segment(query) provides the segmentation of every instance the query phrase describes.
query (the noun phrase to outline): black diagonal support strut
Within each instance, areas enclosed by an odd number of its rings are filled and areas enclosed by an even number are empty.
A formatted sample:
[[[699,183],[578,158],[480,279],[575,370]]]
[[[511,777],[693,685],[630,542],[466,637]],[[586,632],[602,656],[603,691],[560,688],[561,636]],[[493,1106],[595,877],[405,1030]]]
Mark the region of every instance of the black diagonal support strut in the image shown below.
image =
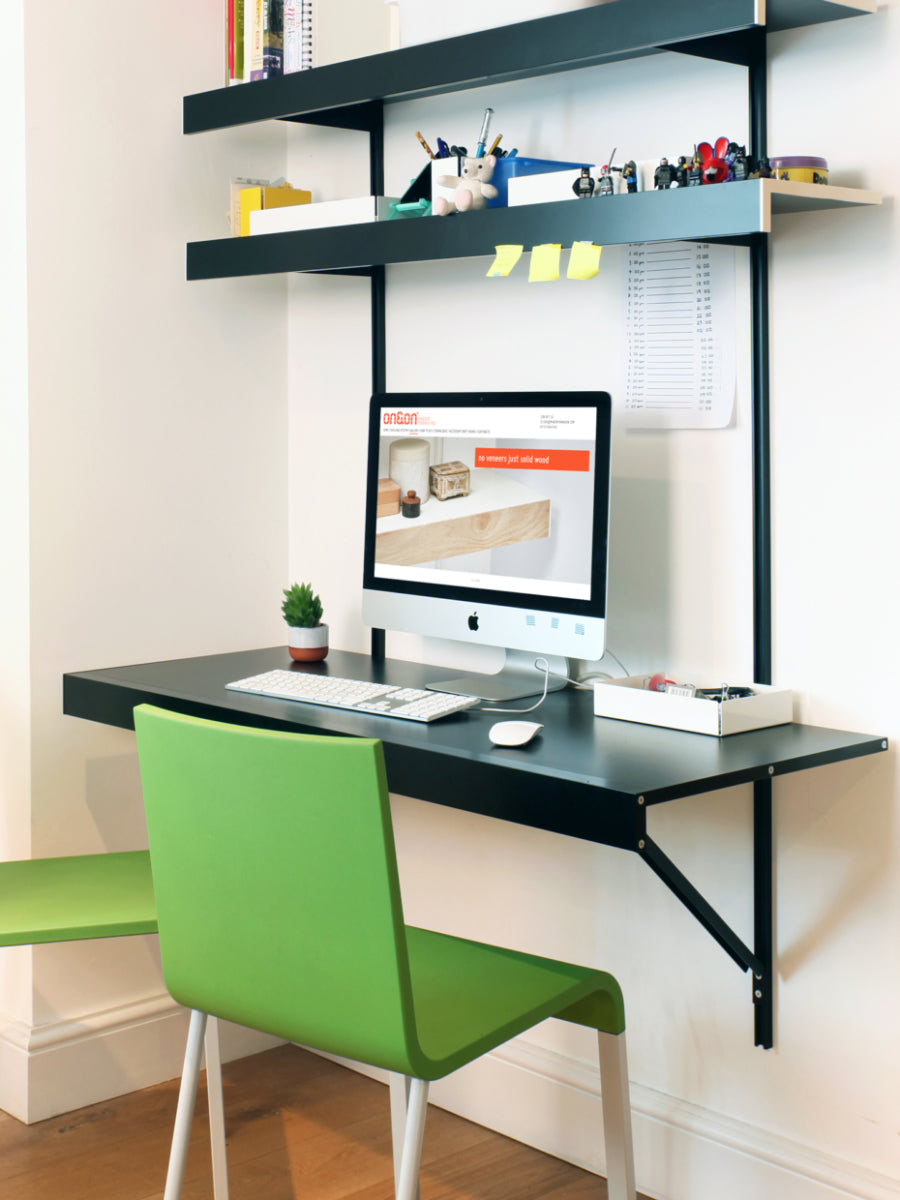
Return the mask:
[[[644,837],[638,851],[645,861],[742,969],[752,971],[755,977],[763,973],[765,963],[738,936],[702,895],[652,839]]]

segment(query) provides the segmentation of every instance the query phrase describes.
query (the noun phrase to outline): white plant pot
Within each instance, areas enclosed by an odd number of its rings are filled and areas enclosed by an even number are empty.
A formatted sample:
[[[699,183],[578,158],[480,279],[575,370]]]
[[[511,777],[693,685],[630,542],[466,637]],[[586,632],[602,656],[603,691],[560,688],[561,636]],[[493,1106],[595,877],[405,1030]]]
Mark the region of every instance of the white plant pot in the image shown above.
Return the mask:
[[[294,660],[307,662],[323,660],[326,656],[328,651],[328,624],[321,623],[314,627],[288,627],[288,644],[290,655]]]

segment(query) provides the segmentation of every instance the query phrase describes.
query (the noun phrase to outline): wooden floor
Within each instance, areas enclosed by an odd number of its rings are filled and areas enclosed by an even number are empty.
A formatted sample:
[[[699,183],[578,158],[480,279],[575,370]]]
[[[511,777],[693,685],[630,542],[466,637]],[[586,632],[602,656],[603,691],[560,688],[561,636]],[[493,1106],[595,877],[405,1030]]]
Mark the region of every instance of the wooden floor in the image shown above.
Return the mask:
[[[225,1066],[225,1096],[231,1200],[389,1200],[393,1193],[387,1087],[293,1046],[283,1046]],[[177,1080],[27,1127],[0,1112],[0,1200],[161,1200],[177,1093]],[[604,1180],[433,1107],[429,1109],[421,1176],[421,1200],[607,1200]],[[212,1200],[205,1094],[200,1092],[182,1200]]]

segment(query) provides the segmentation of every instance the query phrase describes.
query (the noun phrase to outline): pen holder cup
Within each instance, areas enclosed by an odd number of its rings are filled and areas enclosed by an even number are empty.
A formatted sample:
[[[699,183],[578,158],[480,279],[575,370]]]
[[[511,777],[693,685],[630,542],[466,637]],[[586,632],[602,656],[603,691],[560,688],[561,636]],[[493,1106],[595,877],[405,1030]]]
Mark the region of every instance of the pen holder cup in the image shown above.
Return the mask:
[[[520,176],[567,170],[580,171],[581,167],[589,164],[581,162],[564,162],[523,157],[517,156],[498,159],[490,183],[497,188],[498,195],[487,201],[487,208],[507,207],[508,203],[508,186],[510,178]],[[443,159],[436,159],[431,162],[432,176],[432,201],[438,196],[443,196],[449,200],[453,199],[455,189],[438,185],[438,179],[442,176],[459,176],[459,159],[455,156]]]

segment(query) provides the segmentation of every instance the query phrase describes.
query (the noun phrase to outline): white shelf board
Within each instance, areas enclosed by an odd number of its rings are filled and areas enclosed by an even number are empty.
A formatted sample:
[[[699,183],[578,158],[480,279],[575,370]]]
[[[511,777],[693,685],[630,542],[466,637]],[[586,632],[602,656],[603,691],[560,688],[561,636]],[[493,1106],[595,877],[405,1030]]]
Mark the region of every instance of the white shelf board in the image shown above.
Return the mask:
[[[874,191],[823,184],[803,183],[785,180],[768,179],[760,181],[760,229],[764,232],[771,232],[773,216],[790,213],[805,212],[855,206],[878,205],[882,203],[882,195]]]

